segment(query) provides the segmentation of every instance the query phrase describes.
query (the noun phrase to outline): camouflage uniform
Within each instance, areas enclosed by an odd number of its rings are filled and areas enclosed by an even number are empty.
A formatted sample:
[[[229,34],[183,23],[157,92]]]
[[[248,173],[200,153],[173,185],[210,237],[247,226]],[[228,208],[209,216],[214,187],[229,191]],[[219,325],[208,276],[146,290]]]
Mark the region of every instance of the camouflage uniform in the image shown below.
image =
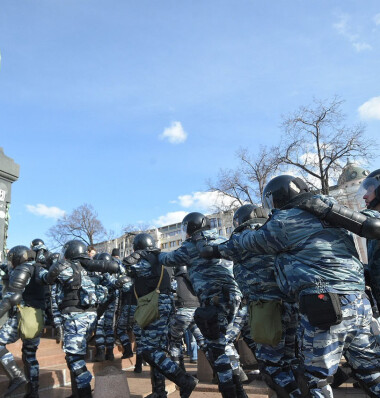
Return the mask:
[[[144,359],[151,365],[153,391],[160,397],[167,397],[164,386],[165,380],[165,376],[182,388],[187,388],[188,383],[194,383],[193,378],[182,371],[176,363],[169,358],[166,354],[168,346],[168,332],[169,320],[174,311],[174,305],[173,298],[170,292],[170,279],[166,270],[160,287],[159,302],[159,318],[141,330],[141,337],[139,343],[139,350],[142,354]],[[158,265],[151,260],[152,264],[147,259],[141,258],[138,262],[130,267],[131,276],[135,279],[135,288],[138,295],[142,286],[146,286],[148,282],[152,282],[151,286],[156,285],[156,269]],[[153,255],[156,260],[156,255],[151,254],[150,259]],[[151,290],[149,285],[148,290]]]
[[[194,290],[198,297],[202,307],[208,308],[213,307],[217,309],[217,317],[220,330],[218,338],[212,339],[206,339],[207,350],[215,371],[217,373],[220,391],[227,391],[234,382],[233,376],[239,378],[239,361],[237,352],[231,343],[227,341],[226,333],[229,325],[233,323],[241,301],[241,293],[234,278],[232,268],[232,263],[225,260],[206,260],[200,257],[197,245],[201,246],[205,244],[217,245],[223,243],[225,239],[217,235],[216,230],[210,230],[201,232],[197,234],[198,242],[190,238],[183,242],[180,248],[174,251],[167,253],[161,253],[159,259],[162,264],[173,267],[182,265],[187,266],[189,277]],[[233,356],[226,353],[227,346],[229,346],[229,351],[234,354]]]
[[[22,340],[22,358],[26,377],[29,382],[28,391],[30,392],[25,396],[38,397],[39,373],[39,364],[36,356],[36,352],[40,342],[40,336],[30,339],[26,338]],[[15,360],[13,356],[6,348],[6,345],[16,342],[20,338],[18,329],[19,321],[19,310],[15,305],[9,312],[9,317],[5,323],[0,329],[0,358],[2,363],[7,364]],[[45,309],[44,296],[40,286],[36,283],[36,275],[35,268],[30,261],[21,265],[28,266],[34,271],[26,286],[20,305],[24,306],[29,305],[43,310]],[[8,292],[4,294],[4,299],[11,296],[14,292]],[[11,279],[13,270],[12,269],[9,273]],[[31,391],[33,391],[33,396]]]
[[[368,269],[369,273],[372,292],[379,308],[380,305],[380,242],[377,240],[367,240]],[[380,213],[375,210],[363,210],[362,213],[369,217],[380,218]]]
[[[60,285],[58,301],[62,316],[64,333],[63,346],[63,350],[66,354],[66,359],[71,375],[73,393],[77,389],[81,391],[86,391],[90,390],[90,384],[92,377],[91,373],[87,369],[85,361],[85,356],[87,348],[87,343],[95,329],[97,318],[96,308],[99,302],[100,293],[103,291],[101,285],[97,286],[89,276],[87,271],[80,265],[79,261],[65,261],[64,268],[59,274],[56,281]],[[78,298],[74,300],[68,299],[69,295],[76,292],[79,293],[74,296]]]
[[[334,228],[307,212],[296,208],[291,208],[291,202],[288,210],[274,210],[271,219],[258,230],[245,231],[240,234],[239,243],[244,249],[259,254],[275,254],[275,264],[280,289],[292,299],[301,300],[311,295],[323,299],[328,292],[338,294],[343,316],[342,322],[327,329],[311,325],[308,316],[301,314],[299,333],[300,382],[304,382],[313,397],[323,397],[327,395],[331,377],[336,371],[343,354],[353,370],[354,375],[372,396],[380,396],[380,348],[375,342],[375,337],[371,334],[370,325],[372,314],[369,302],[364,293],[364,279],[363,266],[359,261],[352,235],[344,229]],[[335,203],[334,199],[321,196],[322,200]]]
[[[253,253],[242,249],[239,244],[240,233],[234,233],[228,241],[217,247],[222,257],[233,261],[235,278],[244,296],[248,303],[259,300],[265,301],[278,300],[282,302],[282,337],[280,341],[275,347],[265,344],[256,343],[255,355],[265,379],[269,386],[276,390],[278,396],[301,397],[301,392],[298,387],[293,370],[298,362],[296,358],[295,340],[298,317],[297,304],[288,302],[286,294],[282,293],[277,284],[274,265],[275,259],[273,255]],[[247,230],[254,230],[260,227],[260,224],[252,224]]]

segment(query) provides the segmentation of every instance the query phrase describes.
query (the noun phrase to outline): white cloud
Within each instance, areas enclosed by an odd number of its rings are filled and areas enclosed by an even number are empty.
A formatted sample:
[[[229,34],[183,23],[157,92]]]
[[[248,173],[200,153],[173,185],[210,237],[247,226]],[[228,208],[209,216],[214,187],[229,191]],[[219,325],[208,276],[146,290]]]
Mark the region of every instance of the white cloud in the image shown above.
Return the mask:
[[[380,120],[380,96],[376,97],[374,97],[367,101],[358,108],[359,113],[361,118],[366,119],[376,119]]]
[[[374,21],[377,26],[380,25],[380,13],[376,14],[374,17]]]
[[[368,50],[372,50],[372,46],[364,41],[360,40],[359,35],[352,33],[352,29],[349,25],[349,21],[350,19],[348,15],[345,14],[340,16],[339,21],[333,24],[334,29],[342,36],[346,38],[352,45],[357,52],[365,51]]]
[[[200,211],[211,212],[216,206],[221,208],[230,206],[235,200],[235,199],[228,196],[215,191],[210,192],[193,192],[192,194],[182,195],[178,196],[178,201],[181,206],[185,208],[190,208],[200,210]]]
[[[372,46],[367,43],[363,42],[354,42],[352,43],[355,49],[359,52],[367,50],[372,50]]]
[[[36,215],[41,216],[48,218],[52,218],[57,219],[64,216],[65,212],[64,210],[60,209],[57,207],[51,206],[53,207],[49,207],[43,204],[37,204],[36,206],[34,205],[26,205],[27,210],[31,213]]]
[[[154,225],[159,226],[169,225],[182,222],[183,218],[189,213],[185,211],[177,211],[175,212],[169,212],[166,214],[161,216],[154,220],[153,221]]]
[[[187,134],[184,130],[181,123],[178,121],[173,121],[170,127],[165,128],[164,132],[158,137],[162,140],[167,139],[170,143],[175,144],[183,143],[187,138]]]

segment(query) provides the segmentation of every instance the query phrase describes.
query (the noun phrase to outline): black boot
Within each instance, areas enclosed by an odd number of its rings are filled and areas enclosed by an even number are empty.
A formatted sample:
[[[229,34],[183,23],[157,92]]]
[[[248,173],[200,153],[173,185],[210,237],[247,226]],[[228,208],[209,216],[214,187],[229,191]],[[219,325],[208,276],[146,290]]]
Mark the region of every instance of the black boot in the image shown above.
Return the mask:
[[[105,350],[102,348],[98,348],[97,346],[96,351],[96,353],[94,358],[94,362],[101,362],[105,361]]]
[[[183,398],[189,398],[192,392],[195,388],[198,383],[198,379],[197,379],[186,373],[181,369],[179,367],[179,371],[176,372],[175,377],[175,378],[171,380],[174,381],[180,388],[180,397]],[[169,380],[171,379],[168,376]]]
[[[238,398],[235,385],[233,383],[229,383],[227,384],[223,384],[219,385],[219,390],[223,398]]]
[[[85,386],[87,387],[82,388],[78,388],[77,390],[78,394],[78,398],[92,398],[92,394],[91,387],[90,385]]]
[[[158,366],[154,361],[152,356],[150,352],[143,352],[143,358],[152,366],[156,368],[166,377],[171,381],[177,384],[180,388],[180,398],[188,398],[198,383],[198,379],[195,378],[185,372],[179,367],[174,373],[164,371],[160,368]]]
[[[165,377],[161,374],[159,374],[158,370],[152,367],[151,367],[150,371],[152,388],[152,394],[150,394],[145,398],[167,398],[167,393],[165,390]]]
[[[344,383],[349,379],[350,375],[345,372],[340,368],[339,366],[336,372],[333,377],[333,382],[331,383],[331,387],[335,389],[337,388]]]
[[[236,392],[236,397],[239,398],[249,398],[244,390],[241,380],[241,375],[234,375],[233,378],[233,382],[235,386]]]
[[[14,359],[5,363],[3,356],[9,351],[5,348],[1,350],[2,355],[0,359],[0,362],[8,376],[10,380],[7,391],[3,397],[10,397],[14,391],[26,385],[27,381],[23,373],[19,368],[16,363]]]
[[[109,361],[114,361],[115,357],[114,358],[113,347],[107,347],[106,350],[105,359]]]
[[[121,357],[122,359],[129,358],[133,357],[133,353],[131,343],[127,343],[124,347],[124,351],[122,357]]]
[[[33,383],[29,382],[27,386],[27,392],[24,396],[24,398],[39,398],[39,395],[38,391],[39,387],[37,383]]]
[[[136,373],[141,373],[142,371],[142,365],[143,359],[142,354],[136,354],[136,361],[134,369],[135,374]]]

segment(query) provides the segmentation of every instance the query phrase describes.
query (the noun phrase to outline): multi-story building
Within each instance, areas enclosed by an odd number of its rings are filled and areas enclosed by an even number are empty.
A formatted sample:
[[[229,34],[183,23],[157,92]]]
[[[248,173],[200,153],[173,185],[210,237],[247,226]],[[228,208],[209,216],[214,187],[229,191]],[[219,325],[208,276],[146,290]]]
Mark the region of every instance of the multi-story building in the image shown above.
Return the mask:
[[[360,199],[356,195],[359,187],[364,178],[370,173],[351,161],[348,161],[339,178],[337,185],[330,187],[330,195],[336,198],[339,203],[355,210],[360,210]],[[177,223],[147,230],[147,233],[151,234],[162,251],[170,251],[179,247],[182,241],[181,228],[181,223]],[[118,238],[97,244],[96,248],[98,252],[111,252],[114,247],[120,248],[120,256],[125,257],[132,253],[132,246],[133,238],[138,232],[124,234]],[[216,228],[221,236],[228,238],[231,234],[233,230],[233,210],[229,210],[208,215],[211,224],[211,228]],[[354,237],[356,246],[361,259],[365,264],[367,261],[366,246],[365,239],[355,235]]]

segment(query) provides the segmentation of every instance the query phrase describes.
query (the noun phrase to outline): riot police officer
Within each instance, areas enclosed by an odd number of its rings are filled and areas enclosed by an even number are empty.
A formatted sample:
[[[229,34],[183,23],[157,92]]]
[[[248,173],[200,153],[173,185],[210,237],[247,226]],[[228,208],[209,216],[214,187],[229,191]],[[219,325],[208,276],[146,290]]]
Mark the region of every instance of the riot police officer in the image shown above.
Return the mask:
[[[209,219],[202,214],[194,211],[183,218],[182,229],[184,237],[182,244],[178,249],[168,253],[161,253],[159,257],[160,262],[167,266],[186,266],[192,286],[200,301],[201,306],[195,313],[195,319],[198,326],[206,340],[208,354],[218,378],[219,389],[223,396],[228,398],[241,397],[245,398],[246,394],[240,381],[239,359],[236,351],[231,341],[227,341],[227,330],[233,323],[241,301],[241,293],[233,276],[232,263],[226,260],[216,259],[208,260],[200,257],[198,246],[209,245],[218,245],[226,240],[219,236],[215,230],[211,230]]]
[[[43,291],[37,281],[36,269],[34,265],[35,253],[26,247],[20,245],[12,248],[8,254],[8,259],[12,265],[9,275],[9,285],[6,293],[0,305],[0,318],[9,310],[10,316],[0,330],[0,362],[10,379],[10,383],[7,391],[5,397],[11,396],[20,388],[27,383],[27,393],[24,397],[31,398],[38,398],[39,376],[39,365],[36,357],[36,353],[40,340],[40,336],[43,326],[43,312],[45,308],[44,296]],[[18,327],[19,323],[19,313],[18,304],[25,307],[34,307],[36,314],[36,319],[39,319],[37,333],[34,337],[28,338],[22,337],[23,342],[22,347],[22,357],[24,365],[25,376],[17,365],[12,354],[6,349],[6,345],[17,341],[19,337]]]
[[[266,207],[273,210],[270,220],[258,230],[247,230],[240,233],[239,244],[245,250],[260,254],[276,254],[275,265],[280,288],[291,298],[297,300],[300,306],[299,348],[300,366],[299,381],[312,397],[330,396],[331,392],[329,384],[339,365],[340,360],[343,354],[352,368],[353,374],[371,397],[380,396],[380,348],[376,343],[370,329],[372,314],[370,303],[364,292],[364,277],[363,266],[359,260],[352,235],[346,229],[334,227],[329,223],[298,207],[302,202],[315,196],[309,191],[306,183],[298,177],[283,175],[271,180],[264,189],[263,202]],[[334,214],[336,202],[333,198],[320,196],[330,204],[329,209],[333,209],[332,214],[339,218],[339,211]],[[369,224],[365,219],[358,230],[366,229]]]
[[[129,271],[129,275],[135,280],[135,292],[137,297],[141,297],[146,295],[155,290],[161,281],[159,289],[159,318],[145,327],[141,329],[141,336],[139,344],[144,360],[151,366],[152,398],[166,398],[167,394],[165,390],[165,377],[174,382],[180,387],[180,394],[181,398],[188,398],[191,394],[197,384],[197,380],[185,372],[174,362],[166,355],[168,345],[167,336],[168,332],[169,318],[173,311],[173,301],[171,295],[170,277],[167,271],[159,264],[158,257],[160,250],[155,247],[153,238],[149,234],[141,233],[134,238],[133,245],[134,253],[130,256],[123,260]]]
[[[80,240],[70,240],[62,247],[61,259],[53,264],[50,269],[41,276],[45,282],[50,284],[57,283],[62,286],[62,294],[59,300],[59,307],[62,313],[64,334],[63,349],[66,354],[66,361],[70,371],[73,396],[83,398],[88,398],[92,396],[90,384],[92,377],[86,366],[85,357],[88,340],[92,334],[96,325],[98,300],[97,287],[88,275],[89,272],[114,273],[118,271],[118,264],[112,261],[92,260],[87,253],[87,246]]]
[[[201,249],[201,256],[207,258],[219,257],[234,261],[235,278],[248,304],[258,303],[277,303],[281,308],[281,314],[282,334],[276,335],[276,341],[271,342],[265,339],[256,342],[254,352],[264,379],[270,387],[274,389],[279,397],[301,397],[301,392],[298,387],[293,371],[297,365],[295,342],[295,334],[298,322],[298,310],[295,302],[289,300],[285,294],[281,292],[276,281],[274,264],[275,256],[271,254],[258,254],[242,250],[238,242],[242,231],[257,230],[269,219],[267,211],[252,204],[246,204],[236,210],[233,217],[233,222],[235,229],[229,240],[216,246],[206,246]],[[272,320],[268,318],[268,327],[272,326]]]
[[[194,320],[194,312],[199,305],[199,301],[192,287],[188,274],[186,266],[178,266],[174,268],[174,276],[177,283],[176,294],[176,299],[175,303],[176,311],[170,322],[169,335],[169,350],[172,360],[176,362],[181,368],[185,369],[182,347],[182,343],[186,330],[189,330],[194,337],[200,349],[204,351],[206,350],[205,340]]]

